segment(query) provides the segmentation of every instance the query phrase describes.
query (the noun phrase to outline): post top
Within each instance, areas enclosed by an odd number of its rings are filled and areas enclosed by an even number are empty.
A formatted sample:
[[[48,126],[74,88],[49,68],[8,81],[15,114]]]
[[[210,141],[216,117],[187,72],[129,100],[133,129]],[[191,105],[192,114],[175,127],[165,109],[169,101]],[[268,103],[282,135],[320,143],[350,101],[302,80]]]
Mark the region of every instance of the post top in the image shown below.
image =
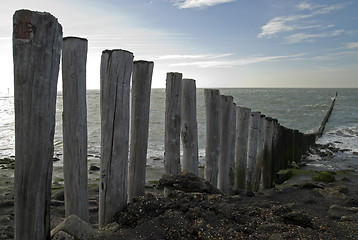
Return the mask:
[[[63,40],[63,41],[67,40],[76,39],[86,41],[88,42],[89,41],[85,38],[78,37],[72,36],[66,36],[68,37],[64,37]]]
[[[127,50],[119,49],[110,49],[112,50],[107,49],[105,50],[104,51],[103,49],[102,54],[107,53],[112,54],[114,52],[125,52],[133,55],[133,53]]]
[[[154,64],[154,62],[152,61],[141,60],[138,60],[134,61],[134,63],[141,64],[146,63],[150,64]]]

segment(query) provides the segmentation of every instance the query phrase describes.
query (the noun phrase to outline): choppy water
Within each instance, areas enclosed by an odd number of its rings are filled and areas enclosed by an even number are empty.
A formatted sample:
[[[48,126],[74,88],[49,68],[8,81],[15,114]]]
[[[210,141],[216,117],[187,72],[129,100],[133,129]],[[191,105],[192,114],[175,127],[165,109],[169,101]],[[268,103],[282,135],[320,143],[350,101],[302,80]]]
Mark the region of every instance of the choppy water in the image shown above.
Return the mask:
[[[329,107],[336,91],[340,92],[337,101],[322,138],[318,140],[319,144],[334,143],[337,147],[348,150],[342,153],[335,153],[340,158],[332,158],[331,161],[312,163],[334,169],[358,169],[358,155],[354,154],[358,151],[358,89],[220,89],[221,94],[234,96],[234,101],[237,105],[250,108],[254,111],[260,111],[267,116],[277,118],[282,125],[308,133],[317,131],[323,118]],[[152,89],[149,132],[148,159],[147,163],[148,167],[159,170],[163,168],[164,145],[164,123],[165,89]],[[14,113],[13,96],[0,96],[0,158],[14,155]],[[91,90],[87,92],[88,128],[88,154],[100,155],[100,95],[99,90]],[[205,122],[204,89],[197,89],[197,108],[200,164],[204,163],[205,137]],[[59,92],[57,103],[55,142],[55,152],[61,159],[62,147],[62,96]]]

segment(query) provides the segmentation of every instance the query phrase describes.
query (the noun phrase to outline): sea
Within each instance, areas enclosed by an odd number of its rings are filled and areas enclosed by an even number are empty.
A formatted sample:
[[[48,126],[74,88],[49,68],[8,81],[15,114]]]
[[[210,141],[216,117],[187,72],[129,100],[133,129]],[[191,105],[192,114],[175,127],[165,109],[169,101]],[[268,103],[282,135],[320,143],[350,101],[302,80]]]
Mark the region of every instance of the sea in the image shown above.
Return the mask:
[[[332,113],[326,126],[322,137],[316,141],[320,144],[329,144],[341,150],[328,159],[323,159],[311,155],[310,165],[318,169],[337,170],[358,170],[358,88],[347,89],[341,89],[277,88],[229,88],[220,90],[220,94],[232,96],[237,106],[247,107],[254,111],[259,111],[267,116],[278,119],[279,123],[288,128],[296,129],[304,133],[311,133],[317,131],[337,91],[338,96]],[[149,134],[147,160],[147,180],[157,179],[163,173],[164,163],[164,149],[165,89],[151,89]],[[100,141],[101,137],[100,120],[100,90],[87,90],[88,153],[90,165],[99,165],[100,157]],[[13,96],[3,93],[0,97],[0,158],[14,156],[15,131],[14,126],[14,101]],[[205,114],[204,89],[197,89],[197,110],[199,153],[199,165],[203,166],[205,161]],[[56,161],[54,165],[54,169],[60,169],[62,165],[62,94],[60,91],[57,96],[56,115],[56,125],[54,143]]]

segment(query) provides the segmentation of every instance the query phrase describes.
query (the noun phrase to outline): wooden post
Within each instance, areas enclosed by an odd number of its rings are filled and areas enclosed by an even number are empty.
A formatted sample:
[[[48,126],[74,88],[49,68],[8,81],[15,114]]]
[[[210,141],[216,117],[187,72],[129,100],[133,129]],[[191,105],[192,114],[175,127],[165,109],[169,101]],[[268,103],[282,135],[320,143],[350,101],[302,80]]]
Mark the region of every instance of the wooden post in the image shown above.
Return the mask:
[[[133,67],[131,106],[131,133],[130,148],[129,171],[128,194],[129,201],[138,196],[145,194],[145,179],[147,155],[148,137],[149,121],[150,99],[152,76],[154,63],[145,61],[135,61]]]
[[[205,89],[204,92],[205,97],[206,117],[206,152],[205,159],[206,163],[205,170],[205,176],[206,180],[210,182],[213,186],[217,186],[218,170],[218,161],[220,149],[220,128],[219,124],[220,110],[220,94],[219,90]]]
[[[221,104],[220,113],[220,148],[218,168],[218,187],[224,194],[229,195],[229,178],[230,156],[230,145],[231,139],[230,132],[233,130],[229,127],[232,120],[232,111],[233,97],[221,95],[220,106]]]
[[[164,156],[164,168],[166,174],[177,174],[181,171],[180,158],[180,138],[181,116],[181,105],[182,83],[182,73],[167,73],[166,84],[166,95],[165,118],[165,134],[164,145],[165,149]],[[166,187],[164,190],[164,195],[168,196],[170,192]]]
[[[271,188],[273,183],[272,174],[271,175],[272,169],[272,147],[273,141],[274,127],[274,123],[272,118],[268,117],[266,118],[265,131],[265,140],[264,153],[264,157],[262,171],[262,184],[264,189]]]
[[[259,190],[261,179],[263,159],[264,157],[265,134],[265,115],[262,115],[261,113],[260,117],[259,128],[258,147],[257,151],[256,164],[254,172],[254,191],[256,192]]]
[[[251,109],[243,107],[237,107],[236,114],[237,127],[236,130],[236,151],[235,155],[236,167],[236,175],[235,184],[237,190],[241,189],[245,189],[246,181],[247,157],[248,141],[249,125],[251,113]]]
[[[251,191],[253,191],[254,185],[254,171],[256,164],[256,160],[258,144],[259,130],[259,125],[261,112],[252,112],[251,114],[249,127],[248,144],[248,157],[247,164],[248,162],[247,175],[247,181],[246,190]]]
[[[121,210],[127,203],[128,160],[129,130],[129,110],[130,88],[130,80],[133,63],[133,53],[122,50],[106,50],[102,52],[101,61],[101,149],[101,171],[99,192],[100,196],[99,201],[99,228],[111,222],[114,215]]]
[[[50,239],[50,209],[51,197],[52,163],[54,148],[53,144],[55,125],[57,86],[62,40],[62,28],[55,17],[48,13],[33,12],[28,10],[18,10],[13,17],[13,46],[14,80],[15,129],[15,198],[14,202],[15,208],[15,239],[20,240],[34,239],[41,240]]]
[[[166,95],[165,118],[165,135],[164,145],[165,147],[164,160],[165,174],[177,174],[181,171],[180,160],[180,134],[181,112],[181,103],[182,81],[182,73],[167,73],[166,86]]]
[[[89,221],[88,190],[87,152],[87,117],[86,94],[86,65],[88,40],[74,37],[63,38],[62,65],[63,91],[63,162],[64,180],[65,186],[64,190],[65,200],[65,209],[66,217],[75,214],[85,221]]]
[[[198,173],[198,135],[197,128],[196,105],[196,89],[195,80],[189,79],[183,79],[182,86],[182,108],[181,112],[182,116],[181,129],[181,137],[183,145],[183,170],[193,173],[197,175]]]
[[[230,136],[230,153],[229,160],[230,158],[229,169],[229,193],[230,195],[234,195],[237,189],[236,190],[235,183],[235,155],[236,131],[236,104],[233,102],[231,106],[233,108],[229,111],[231,111],[231,120],[229,129],[230,128],[231,129]]]

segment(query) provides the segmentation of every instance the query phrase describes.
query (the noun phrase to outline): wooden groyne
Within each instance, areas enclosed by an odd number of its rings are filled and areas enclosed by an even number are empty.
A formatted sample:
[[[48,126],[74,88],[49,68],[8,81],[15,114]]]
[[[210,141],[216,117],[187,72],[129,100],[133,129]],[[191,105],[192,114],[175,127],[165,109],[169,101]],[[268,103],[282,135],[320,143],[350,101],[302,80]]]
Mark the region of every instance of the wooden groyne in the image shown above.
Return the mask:
[[[74,214],[88,222],[87,162],[86,78],[87,40],[74,37],[64,38],[62,48],[62,27],[51,14],[21,10],[14,13],[13,52],[14,61],[15,113],[15,239],[50,239],[50,210],[52,165],[58,73],[62,49],[63,93],[63,122],[65,201],[66,216]],[[111,222],[115,214],[123,209],[127,203],[136,197],[144,194],[145,175],[148,139],[150,92],[154,63],[149,61],[133,61],[133,55],[130,51],[114,49],[102,51],[100,73],[101,155],[99,193],[99,226],[102,227]],[[228,196],[241,191],[252,192],[273,186],[277,172],[300,160],[302,156],[315,142],[317,136],[321,136],[334,106],[336,95],[317,133],[305,134],[297,130],[287,128],[279,124],[278,120],[236,105],[232,96],[221,95],[219,90],[205,89],[206,131],[205,178]],[[196,98],[196,84],[194,79],[182,79],[182,73],[168,73],[166,82],[164,154],[164,168],[166,174],[178,174],[182,169],[198,175],[198,140]],[[183,147],[182,165],[180,153],[180,139]],[[132,99],[130,84],[132,76]]]

